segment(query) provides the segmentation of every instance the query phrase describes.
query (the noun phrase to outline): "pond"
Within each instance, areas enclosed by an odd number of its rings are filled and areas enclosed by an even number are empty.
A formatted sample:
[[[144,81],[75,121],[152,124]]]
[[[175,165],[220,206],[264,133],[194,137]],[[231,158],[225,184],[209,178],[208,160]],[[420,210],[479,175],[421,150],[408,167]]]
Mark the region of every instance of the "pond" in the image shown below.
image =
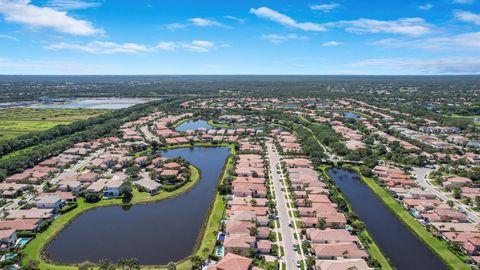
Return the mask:
[[[182,132],[189,130],[197,130],[201,128],[203,128],[212,129],[216,127],[211,126],[213,125],[208,124],[208,122],[204,120],[188,120],[190,121],[186,121],[178,126],[176,128],[177,131],[184,131]]]
[[[344,117],[347,118],[351,118],[356,120],[358,119],[362,117],[358,114],[353,112],[343,112]]]
[[[446,270],[448,269],[434,253],[420,240],[413,235],[401,222],[375,195],[359,178],[358,174],[341,169],[330,169],[328,173],[349,201],[353,209],[361,220],[366,223],[366,227],[380,248],[390,260],[394,267],[399,270]]]
[[[97,262],[102,259],[107,259],[116,263],[120,258],[137,258],[142,265],[164,265],[171,261],[178,261],[188,256],[192,253],[215,194],[218,180],[222,173],[225,162],[229,154],[229,148],[223,147],[214,148],[202,147],[182,148],[165,151],[162,155],[170,158],[180,156],[184,158],[201,170],[201,177],[197,185],[188,192],[173,198],[149,204],[126,206],[112,206],[97,208],[83,214],[77,218],[61,232],[57,236],[46,248],[47,256],[53,261],[59,263],[77,263],[87,261]]]

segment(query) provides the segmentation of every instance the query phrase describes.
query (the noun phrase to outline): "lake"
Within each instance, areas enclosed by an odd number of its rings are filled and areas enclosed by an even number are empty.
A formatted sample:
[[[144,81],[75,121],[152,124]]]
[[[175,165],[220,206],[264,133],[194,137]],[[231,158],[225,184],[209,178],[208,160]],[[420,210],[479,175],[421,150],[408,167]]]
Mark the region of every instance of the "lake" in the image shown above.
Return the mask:
[[[189,120],[184,122],[178,126],[176,128],[177,131],[182,131],[184,132],[188,130],[197,130],[201,128],[214,129],[215,127],[211,126],[213,125],[208,124],[208,122],[204,120]]]
[[[140,98],[98,98],[94,99],[75,99],[69,102],[61,103],[38,103],[28,106],[34,108],[46,108],[69,109],[75,109],[79,108],[88,109],[121,109],[133,106],[137,104],[145,103],[153,100],[154,99]]]
[[[380,248],[398,270],[446,270],[448,269],[434,253],[420,240],[413,235],[401,222],[375,195],[360,179],[358,174],[341,169],[329,169],[328,173],[342,192],[347,198],[356,214],[365,223],[366,227]]]
[[[181,148],[165,151],[162,155],[171,158],[181,156],[201,170],[201,177],[197,185],[188,192],[173,198],[149,204],[101,207],[84,213],[76,219],[62,231],[57,236],[46,248],[47,255],[53,262],[62,263],[77,263],[87,261],[97,262],[102,259],[107,259],[116,263],[120,258],[137,258],[142,265],[164,265],[171,261],[178,261],[192,254],[194,248],[215,194],[218,180],[222,173],[225,162],[229,154],[229,148],[223,147],[214,148],[202,147],[195,148]]]

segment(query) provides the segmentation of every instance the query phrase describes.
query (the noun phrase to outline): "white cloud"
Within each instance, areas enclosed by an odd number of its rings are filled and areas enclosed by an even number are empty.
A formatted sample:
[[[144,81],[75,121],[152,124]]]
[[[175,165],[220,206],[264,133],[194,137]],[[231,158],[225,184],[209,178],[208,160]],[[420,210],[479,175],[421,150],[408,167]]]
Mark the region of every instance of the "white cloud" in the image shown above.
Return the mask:
[[[414,74],[418,73],[431,74],[480,74],[480,57],[449,57],[451,58],[429,59],[405,58],[391,58],[369,59],[349,64],[347,66],[356,68],[361,67],[374,67],[380,70],[388,70],[396,72],[402,72],[402,74]]]
[[[174,42],[161,42],[157,44],[156,48],[163,51],[173,51],[177,48],[177,44]]]
[[[174,31],[188,27],[188,25],[187,24],[177,23],[173,23],[171,24],[166,24],[164,27],[169,30]]]
[[[152,53],[160,51],[174,51],[178,49],[194,52],[207,52],[217,47],[214,42],[202,40],[192,40],[194,41],[187,42],[179,41],[181,42],[164,41],[160,42],[155,46],[151,46],[135,43],[125,43],[121,44],[112,42],[98,41],[83,44],[81,43],[74,43],[62,42],[49,45],[44,47],[45,49],[54,50],[71,50],[98,55],[107,55],[123,53],[124,54],[135,54]]]
[[[458,4],[470,4],[474,3],[474,0],[454,0],[451,2]]]
[[[456,10],[454,13],[455,18],[461,21],[472,23],[478,25],[480,25],[480,14],[473,13],[468,11]]]
[[[262,34],[261,38],[264,39],[266,39],[274,43],[281,43],[285,42],[289,40],[305,40],[309,38],[305,36],[301,36],[294,34],[281,35],[275,34]]]
[[[322,45],[322,46],[327,47],[332,47],[337,46],[342,44],[342,42],[332,41],[327,41],[329,42],[324,42]]]
[[[340,4],[336,3],[331,3],[327,4],[324,4],[310,5],[310,9],[316,11],[329,12],[334,9],[340,6]]]
[[[100,2],[92,1],[72,0],[51,0],[47,1],[46,6],[61,10],[75,10],[93,8],[102,6]]]
[[[178,49],[183,49],[188,51],[197,52],[207,52],[211,50],[216,48],[216,46],[214,42],[201,40],[194,40],[190,42],[160,42],[155,48],[155,49],[163,51],[174,51]]]
[[[202,27],[215,26],[222,26],[224,25],[215,20],[211,19],[196,17],[198,18],[192,18],[187,21],[190,21],[193,25]]]
[[[204,18],[198,17],[195,18],[193,18],[187,19],[188,23],[176,23],[168,24],[164,25],[165,28],[169,30],[174,31],[182,29],[184,29],[191,26],[204,27],[222,27],[227,28],[229,27],[213,19]]]
[[[415,36],[422,35],[430,32],[430,24],[426,23],[423,18],[401,18],[396,20],[386,21],[371,19],[362,18],[355,20],[334,22],[325,24],[325,26],[337,27],[341,27],[345,29],[345,31],[355,33],[382,33],[399,34]]]
[[[387,39],[383,39],[371,42],[372,45],[375,45],[393,48],[414,48],[432,50],[480,50],[480,32],[470,32],[451,36],[437,37],[425,38],[421,39],[409,40],[389,38]]]
[[[17,23],[34,28],[47,28],[52,29],[58,32],[82,36],[93,35],[104,32],[101,30],[96,28],[88,21],[76,19],[68,15],[68,13],[64,11],[59,11],[49,7],[41,7],[31,4],[30,0],[0,0],[0,14],[3,14],[6,22]]]
[[[207,52],[215,48],[215,44],[213,42],[200,40],[195,40],[189,43],[183,43],[182,46],[184,48],[191,51],[196,52]]]
[[[228,16],[224,16],[224,18],[232,20],[242,24],[246,23],[246,20],[244,19],[233,16],[227,15]]]
[[[19,41],[19,39],[13,36],[2,34],[0,34],[0,38],[7,39],[14,41]]]
[[[298,22],[292,18],[286,15],[280,13],[267,7],[261,7],[257,9],[251,8],[249,12],[261,18],[267,19],[278,23],[285,26],[306,31],[326,31],[325,27],[319,24],[310,22]]]
[[[417,7],[421,10],[425,10],[426,11],[431,9],[432,7],[433,9],[433,5],[430,3],[426,3],[428,4],[420,5]]]
[[[144,45],[135,43],[128,43],[120,44],[112,42],[95,41],[85,44],[73,43],[63,42],[49,45],[45,47],[46,49],[57,50],[72,50],[84,52],[92,54],[100,55],[104,55],[121,53],[132,54],[136,54],[143,53],[151,51],[151,49]]]

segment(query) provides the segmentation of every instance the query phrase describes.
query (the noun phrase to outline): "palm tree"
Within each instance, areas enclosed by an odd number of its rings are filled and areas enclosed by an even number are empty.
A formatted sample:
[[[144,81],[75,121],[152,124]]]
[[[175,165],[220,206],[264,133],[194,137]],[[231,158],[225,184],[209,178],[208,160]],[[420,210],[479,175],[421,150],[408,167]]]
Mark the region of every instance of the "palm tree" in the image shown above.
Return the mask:
[[[203,259],[200,256],[197,255],[193,256],[190,260],[192,263],[192,269],[197,270],[197,269],[201,269],[204,263]]]
[[[117,265],[118,263],[118,266],[122,268],[122,270],[124,270],[128,263],[128,260],[126,258],[122,258],[118,261]]]
[[[134,258],[127,260],[127,265],[129,268],[129,270],[136,270],[140,269],[140,265],[139,264],[138,259]]]
[[[252,236],[256,236],[258,234],[258,230],[256,226],[249,228],[250,234]]]
[[[205,247],[202,251],[202,252],[206,257],[208,255],[210,251],[209,248]]]

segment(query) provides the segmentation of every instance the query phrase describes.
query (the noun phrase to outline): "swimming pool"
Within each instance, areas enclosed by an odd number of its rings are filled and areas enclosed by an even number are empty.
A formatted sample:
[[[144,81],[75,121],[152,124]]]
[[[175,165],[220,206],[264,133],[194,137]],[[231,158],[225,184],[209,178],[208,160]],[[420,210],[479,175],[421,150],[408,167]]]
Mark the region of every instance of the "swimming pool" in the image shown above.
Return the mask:
[[[220,247],[217,247],[216,251],[216,255],[217,257],[221,257],[223,256],[224,250],[223,246],[218,246]]]
[[[19,238],[16,243],[15,246],[18,247],[23,247],[33,238]]]
[[[219,232],[217,238],[217,240],[224,241],[225,237],[225,234],[221,232]]]
[[[9,253],[5,254],[5,255],[1,257],[1,261],[7,261],[11,259],[12,259],[18,255],[19,254],[12,253]]]

